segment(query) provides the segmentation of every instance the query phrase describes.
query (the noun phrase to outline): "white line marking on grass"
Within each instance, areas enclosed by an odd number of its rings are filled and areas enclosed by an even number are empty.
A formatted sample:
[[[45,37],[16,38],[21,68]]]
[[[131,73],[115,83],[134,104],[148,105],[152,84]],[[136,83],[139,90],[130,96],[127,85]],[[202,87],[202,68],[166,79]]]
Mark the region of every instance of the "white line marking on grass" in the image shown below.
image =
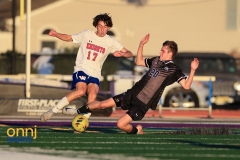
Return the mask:
[[[44,160],[42,159],[53,160],[81,160],[81,158],[74,158],[64,157],[49,155],[36,154],[30,153],[24,153],[12,151],[8,151],[0,150],[1,159],[6,160],[17,160],[15,159],[20,160]],[[84,159],[86,158],[82,159],[82,160],[86,160]]]
[[[100,160],[98,159],[105,160],[117,159],[132,160],[149,160],[149,159],[153,160],[157,160],[158,159],[150,158],[145,158],[141,156],[130,156],[122,154],[96,154],[90,153],[86,151],[82,151],[62,150],[47,149],[37,148],[32,148],[28,147],[16,148],[10,147],[12,148],[8,148],[8,151],[6,151],[6,147],[4,151],[2,152],[8,152],[8,154],[16,153],[16,157],[15,155],[14,158],[10,159],[9,157],[5,157],[1,155],[1,158],[9,160],[16,160],[16,158],[19,160],[33,160],[31,159],[38,160],[46,159],[49,160],[84,160]],[[27,152],[29,153],[24,153],[22,154],[27,155],[21,159],[21,154],[15,152]],[[42,155],[47,157],[43,157],[40,159],[38,159],[39,155],[41,158],[41,154]],[[33,154],[33,153],[37,153],[38,154]],[[55,158],[56,159],[51,159],[51,158]],[[1,149],[0,152],[1,154]]]
[[[114,151],[115,150],[127,150],[125,151],[133,150],[142,151],[140,150],[149,151],[179,151],[179,148],[167,148],[163,147],[165,148],[148,147],[143,148],[141,147],[133,147],[135,148],[129,147],[123,147],[125,148],[119,147],[114,147]],[[180,150],[187,151],[191,150],[194,151],[227,151],[231,149],[223,148],[202,148],[196,147],[198,148],[190,148],[192,149],[187,148],[183,148]],[[110,152],[113,148],[111,147],[90,147],[80,146],[78,147],[68,147],[68,149],[81,150],[110,150]],[[66,147],[58,147],[55,149],[61,149],[59,150],[63,149],[62,150],[66,149]]]

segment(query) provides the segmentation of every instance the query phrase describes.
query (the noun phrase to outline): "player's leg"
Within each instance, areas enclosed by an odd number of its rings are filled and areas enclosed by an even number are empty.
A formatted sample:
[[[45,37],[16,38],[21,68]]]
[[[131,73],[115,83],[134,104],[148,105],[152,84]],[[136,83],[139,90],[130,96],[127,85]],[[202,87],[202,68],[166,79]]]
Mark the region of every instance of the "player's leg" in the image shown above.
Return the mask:
[[[87,85],[86,91],[88,98],[88,105],[86,105],[82,107],[81,107],[83,110],[81,112],[76,109],[74,109],[66,107],[63,109],[63,113],[66,114],[68,114],[73,115],[82,113],[80,114],[82,114],[88,118],[91,116],[91,111],[87,110],[86,111],[86,107],[88,107],[89,103],[95,101],[99,90],[99,86],[100,82],[98,78],[93,77],[89,76],[87,76],[86,81],[85,81]],[[95,106],[96,103],[99,103],[97,102],[91,105]],[[85,111],[84,109],[85,108]]]
[[[117,123],[117,127],[122,130],[126,132],[128,134],[144,134],[142,128],[142,127],[143,126],[139,125],[136,127],[130,124],[132,122],[132,118],[127,114],[126,114],[120,118]]]
[[[95,101],[99,90],[99,88],[98,84],[94,83],[89,83],[87,86],[87,91],[88,99],[88,103]]]
[[[111,107],[119,106],[124,105],[127,109],[127,104],[125,104],[123,100],[126,95],[125,93],[118,95],[108,99],[100,102],[101,101],[94,101],[88,104],[84,105],[78,109],[74,109],[65,107],[63,110],[64,115],[65,114],[72,115],[78,114],[82,114],[86,113],[91,112],[96,109],[103,109]],[[121,108],[123,108],[122,106]]]
[[[58,113],[56,112],[62,111],[62,109],[75,99],[76,99],[83,96],[84,94],[85,96],[87,86],[86,83],[82,82],[78,82],[76,85],[76,89],[68,94],[60,100],[56,106],[52,109],[54,111],[52,112]]]
[[[119,128],[129,134],[144,134],[143,131],[142,126],[140,125],[136,126],[136,127],[131,125],[130,123],[131,121],[135,121],[142,120],[142,119],[145,115],[147,111],[148,110],[146,105],[135,98],[131,98],[131,103],[129,104],[122,105],[121,108],[125,110],[126,109],[128,110],[126,115],[119,119],[118,124],[117,124]],[[125,99],[127,96],[126,94]]]
[[[87,118],[89,118],[91,116],[91,112],[96,109],[97,109],[100,103],[99,101],[94,101],[89,104],[84,105],[81,107],[77,109],[66,107],[63,108],[62,113],[68,115],[74,115],[81,114],[85,116]],[[91,105],[91,109],[92,108],[90,111],[89,106],[90,105]]]
[[[113,98],[109,98],[109,99],[102,101],[94,101],[88,104],[83,106],[77,110],[78,115],[79,114],[83,114],[85,117],[89,118],[91,114],[91,112],[95,110],[96,109],[103,109],[111,107],[114,107],[115,106],[115,102],[114,102]]]
[[[81,114],[85,114],[90,112],[90,113],[95,110],[98,109],[102,109],[111,107],[115,106],[115,102],[114,102],[113,98],[109,98],[109,99],[102,101],[94,101],[88,104],[84,105],[81,107],[77,109],[67,108],[66,106],[63,110],[63,113],[66,114],[70,115]],[[88,116],[87,118],[89,118]]]
[[[91,102],[95,101],[99,90],[99,81],[97,78],[97,84],[95,83],[89,83],[87,86],[88,103],[89,104]],[[85,117],[89,118],[91,116],[91,112],[87,112],[89,113],[81,113],[84,114]],[[95,106],[94,104],[93,106]]]
[[[66,95],[66,97],[69,103],[76,99],[81,97],[85,95],[86,93],[87,88],[87,84],[84,82],[80,82],[76,83],[76,89],[73,91]],[[62,110],[63,107],[67,105],[65,105],[63,106],[62,104],[61,106],[57,106],[58,109]]]
[[[142,125],[137,125],[136,128],[138,129],[138,133],[136,134],[144,134]]]
[[[112,97],[106,100],[102,101],[101,101],[97,108],[100,109],[111,108],[116,107],[116,103],[113,98],[115,97]]]
[[[73,91],[68,94],[59,101],[55,107],[48,111],[42,114],[40,118],[42,122],[44,122],[48,120],[56,113],[60,113],[64,107],[68,105],[69,103],[75,99],[80,97],[84,95],[86,92],[86,83],[80,82],[79,81],[76,85],[76,90]]]
[[[75,90],[71,92],[60,100],[56,106],[52,109],[42,114],[40,118],[42,122],[44,122],[51,118],[55,112],[56,113],[61,112],[62,109],[72,101],[75,99],[80,97],[86,94],[87,88],[87,84],[86,79],[87,75],[84,72],[80,71],[79,72],[75,72],[72,76],[73,80],[71,89],[75,89]],[[83,78],[84,77],[86,78]]]

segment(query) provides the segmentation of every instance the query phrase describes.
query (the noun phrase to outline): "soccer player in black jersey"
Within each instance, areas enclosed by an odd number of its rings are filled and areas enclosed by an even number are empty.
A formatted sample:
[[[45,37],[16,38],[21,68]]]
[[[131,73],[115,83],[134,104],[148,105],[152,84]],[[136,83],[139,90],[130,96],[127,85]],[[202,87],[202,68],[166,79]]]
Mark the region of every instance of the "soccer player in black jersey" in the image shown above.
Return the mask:
[[[133,121],[137,121],[142,119],[150,108],[155,110],[165,87],[174,83],[174,82],[178,82],[184,89],[190,89],[196,68],[197,70],[199,63],[198,58],[194,58],[191,64],[191,69],[188,78],[183,74],[181,68],[175,64],[172,60],[178,51],[178,45],[173,41],[165,41],[162,46],[159,56],[151,58],[143,58],[143,48],[145,44],[149,41],[150,36],[148,33],[140,42],[136,58],[136,64],[140,66],[145,66],[149,68],[148,72],[130,89],[123,93],[103,101],[95,101],[83,106],[78,109],[64,108],[63,111],[64,114],[72,114],[70,115],[85,113],[90,112],[96,109],[102,109],[110,107],[120,107],[124,110],[127,110],[126,114],[118,120],[117,124],[118,128],[124,131],[129,134],[143,134],[142,126],[140,125],[134,126],[130,123]]]

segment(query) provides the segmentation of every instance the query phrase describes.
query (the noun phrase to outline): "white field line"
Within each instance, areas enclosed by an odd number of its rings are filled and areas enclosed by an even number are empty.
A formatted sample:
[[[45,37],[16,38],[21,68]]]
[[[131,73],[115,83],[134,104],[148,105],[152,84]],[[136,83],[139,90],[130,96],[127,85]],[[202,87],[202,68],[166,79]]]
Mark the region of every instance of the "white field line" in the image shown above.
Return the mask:
[[[159,148],[154,147],[150,147],[146,148],[138,147],[140,148],[136,147],[132,148],[133,147],[124,147],[124,149],[121,147],[114,147],[115,150],[137,150],[139,151],[144,150],[148,151],[152,150],[157,151],[170,151],[168,150],[175,151],[179,151],[179,148],[168,148],[162,147],[164,148],[158,147]],[[185,151],[190,151],[188,150],[197,151],[228,151],[231,149],[225,148],[190,148],[192,149],[186,148],[186,149],[184,148],[180,150]],[[114,149],[111,147],[87,147],[81,146],[79,147],[73,147],[69,148],[68,146],[68,149],[78,149],[85,150],[83,149],[90,150],[110,150]],[[61,149],[63,150],[67,147],[58,147],[55,149]]]
[[[1,152],[1,151],[6,152],[11,152],[7,154],[9,154],[16,153],[15,158],[11,159],[7,159],[12,157],[7,157],[7,155],[2,156],[1,154],[1,158],[9,160],[16,160],[16,158],[19,160],[28,160],[28,157],[30,157],[29,160],[33,160],[31,159],[38,160],[46,159],[49,160],[100,160],[98,159],[105,160],[110,160],[114,159],[119,160],[125,159],[123,160],[148,160],[149,158],[148,159],[140,156],[133,156],[135,157],[130,156],[126,156],[122,154],[93,154],[86,151],[78,151],[64,150],[44,149],[34,147],[30,147],[14,148],[12,147],[7,149],[9,151],[6,151],[6,149],[7,148],[0,150],[0,154]],[[27,153],[23,153],[27,155],[21,159],[22,158],[18,158],[22,155],[18,152],[29,152]],[[46,157],[42,157],[41,159],[37,159],[39,155],[41,157],[39,154],[46,156]],[[56,159],[50,159],[47,157],[55,158]],[[153,159],[151,158],[151,160],[155,160]],[[37,158],[36,156],[37,154]]]
[[[73,158],[57,156],[49,155],[38,154],[30,153],[23,153],[19,151],[11,151],[1,150],[0,148],[0,151],[1,159],[6,160],[17,160],[15,159],[22,160],[44,160],[42,159],[51,160],[78,160],[76,159],[78,158]],[[78,159],[81,160],[79,157]]]
[[[75,159],[86,160],[101,159],[106,160],[113,159],[140,160],[145,160],[147,159],[140,156],[128,157],[124,156],[126,155],[118,154],[90,154],[87,152],[82,151],[75,152],[77,151],[63,150],[42,149],[40,148],[31,148],[27,147],[29,148],[9,148],[8,151],[4,150],[0,150],[1,157],[4,159],[13,160],[17,159],[20,160],[33,160],[31,159],[38,160],[46,159],[51,160],[77,160]],[[205,158],[224,158],[233,159],[240,158],[240,154],[235,155],[227,154],[176,154],[154,153],[148,154],[150,153],[144,153],[144,156],[149,156],[159,158],[165,157],[168,159],[171,157],[176,157],[176,156],[180,158],[190,157]],[[45,155],[47,154],[55,154],[55,155],[56,156],[51,155]],[[27,153],[23,153],[27,151],[29,152]],[[33,154],[33,153],[37,153],[38,154]]]

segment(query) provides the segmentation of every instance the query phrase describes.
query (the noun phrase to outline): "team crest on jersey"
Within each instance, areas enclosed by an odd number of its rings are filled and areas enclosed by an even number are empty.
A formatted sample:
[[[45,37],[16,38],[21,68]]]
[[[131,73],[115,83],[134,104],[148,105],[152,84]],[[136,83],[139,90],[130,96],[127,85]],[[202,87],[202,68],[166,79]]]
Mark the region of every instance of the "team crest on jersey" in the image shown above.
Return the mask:
[[[164,67],[164,70],[167,71],[169,70],[168,67]]]

